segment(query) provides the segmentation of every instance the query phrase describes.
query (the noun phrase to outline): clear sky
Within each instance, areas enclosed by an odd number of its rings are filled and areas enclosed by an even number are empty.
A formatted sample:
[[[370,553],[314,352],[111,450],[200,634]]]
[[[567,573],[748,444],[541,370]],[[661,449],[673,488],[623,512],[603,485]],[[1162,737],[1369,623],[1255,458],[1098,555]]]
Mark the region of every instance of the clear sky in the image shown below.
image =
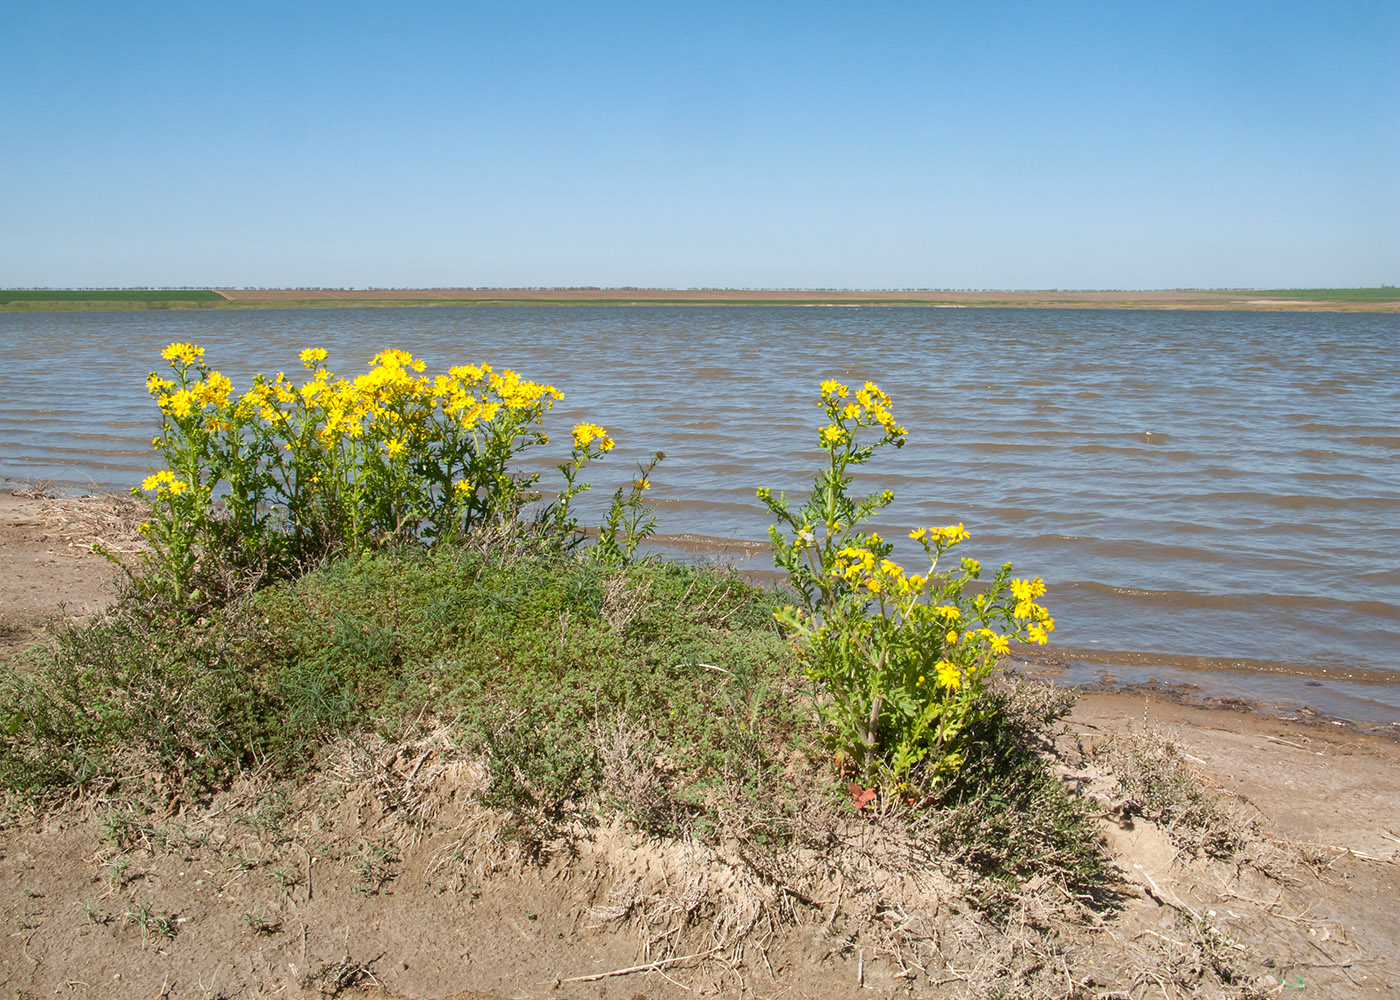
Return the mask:
[[[1400,283],[1400,5],[1391,0],[1333,2],[727,3],[128,3],[0,0],[0,286],[524,286],[1094,288],[1343,286]]]

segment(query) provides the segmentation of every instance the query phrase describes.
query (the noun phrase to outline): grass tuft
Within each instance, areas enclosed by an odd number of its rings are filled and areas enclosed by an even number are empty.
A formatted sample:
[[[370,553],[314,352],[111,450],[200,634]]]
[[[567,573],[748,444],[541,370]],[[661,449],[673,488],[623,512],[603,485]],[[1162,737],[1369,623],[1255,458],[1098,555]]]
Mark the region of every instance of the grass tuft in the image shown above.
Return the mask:
[[[383,552],[335,562],[299,578],[271,585],[192,624],[165,605],[130,595],[108,617],[63,627],[28,653],[32,668],[0,680],[0,785],[11,800],[42,806],[72,796],[97,795],[123,805],[108,812],[104,835],[118,849],[165,838],[155,813],[208,796],[250,771],[274,780],[336,770],[345,746],[380,747],[343,766],[373,777],[380,799],[419,830],[433,811],[420,782],[452,761],[478,761],[482,779],[473,793],[506,821],[502,835],[523,858],[544,857],[568,833],[612,817],[642,836],[698,845],[740,844],[756,885],[788,885],[795,899],[817,891],[821,865],[799,879],[792,858],[886,830],[892,857],[911,858],[926,870],[952,867],[971,873],[989,906],[1010,906],[1019,885],[1048,879],[1081,904],[1101,906],[1108,897],[1109,873],[1083,807],[1057,779],[1046,749],[1068,702],[1047,686],[1007,685],[989,691],[958,778],[915,806],[887,803],[881,817],[858,811],[823,751],[811,689],[773,623],[775,595],[723,570],[666,563],[637,564],[623,572],[580,559],[468,547]],[[366,842],[352,861],[365,893],[385,892],[399,869],[391,845]],[[270,835],[287,822],[285,800],[267,803],[247,820]]]

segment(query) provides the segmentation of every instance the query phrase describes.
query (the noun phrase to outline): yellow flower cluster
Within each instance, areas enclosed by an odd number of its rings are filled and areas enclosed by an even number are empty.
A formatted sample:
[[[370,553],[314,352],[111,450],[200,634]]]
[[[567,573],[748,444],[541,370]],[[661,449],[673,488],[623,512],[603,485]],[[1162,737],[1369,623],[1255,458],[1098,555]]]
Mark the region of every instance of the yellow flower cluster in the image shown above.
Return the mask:
[[[1046,590],[1045,584],[1041,578],[1037,577],[1030,580],[1015,579],[1011,580],[1011,592],[1018,602],[1028,602],[1044,594]]]
[[[1043,645],[1048,641],[1048,633],[1054,630],[1055,622],[1046,609],[1034,603],[1034,599],[1043,595],[1047,591],[1042,578],[1036,577],[1030,580],[1012,579],[1011,584],[1012,597],[1017,601],[1012,614],[1018,619],[1028,621],[1027,632],[1030,639],[1038,644]]]
[[[889,559],[878,559],[872,550],[863,546],[849,546],[838,550],[831,574],[856,587],[863,587],[871,594],[883,594],[895,598],[922,593],[927,581],[921,574],[907,574],[903,568]],[[878,544],[880,536],[872,535],[871,540]]]
[[[1009,653],[1009,639],[987,627],[959,632],[959,624],[964,616],[962,610],[954,604],[923,606],[917,602],[927,588],[928,578],[919,574],[908,574],[890,559],[878,559],[871,549],[859,545],[839,549],[832,574],[854,587],[885,599],[899,600],[913,596],[913,601],[903,605],[898,613],[938,622],[945,648],[951,648],[980,637],[983,647],[999,657]],[[1054,630],[1054,621],[1044,609],[1033,605],[1018,609],[1018,617],[1032,619],[1027,631],[1032,641],[1044,645],[1047,632]],[[1028,584],[1036,596],[1044,592],[1044,583],[1037,579]],[[922,529],[926,535],[930,530],[949,532],[952,538],[961,528],[960,524],[956,529]],[[938,680],[951,690],[957,686],[944,683],[944,674]]]
[[[944,549],[949,548],[967,539],[970,535],[965,529],[963,523],[951,526],[920,528],[910,533],[909,538]]]
[[[498,373],[489,366],[456,366],[432,380],[421,374],[427,365],[407,351],[387,349],[374,356],[370,370],[350,381],[335,378],[323,365],[329,353],[320,347],[301,351],[300,360],[313,376],[298,388],[281,371],[272,379],[259,376],[252,387],[237,400],[229,416],[245,421],[255,416],[270,425],[284,424],[298,402],[319,416],[317,436],[328,447],[341,437],[359,438],[369,426],[381,426],[385,449],[393,457],[408,447],[408,428],[430,421],[439,406],[443,415],[467,431],[495,419],[500,410],[546,410],[564,395],[552,386],[526,381],[509,368]],[[180,366],[200,365],[205,377],[192,383],[178,384],[151,373],[146,387],[167,416],[182,420],[203,409],[231,410],[232,382],[221,373],[202,369],[203,348],[178,342],[167,347],[161,356]]]
[[[189,489],[189,485],[168,470],[162,470],[144,479],[141,489],[150,492],[156,492],[158,496],[170,496],[179,497]]]
[[[601,426],[590,423],[579,423],[573,429],[573,444],[576,449],[586,448],[595,440],[599,442],[599,450],[605,453],[611,451],[615,445],[614,441]]]
[[[163,413],[182,420],[195,411],[207,407],[218,409],[226,407],[233,388],[230,379],[216,371],[210,371],[203,379],[181,387],[152,373],[147,377],[147,391],[157,402]],[[180,363],[190,364],[183,359],[193,356],[188,350],[182,350],[177,359]],[[192,345],[176,344],[172,348],[188,349]]]
[[[892,413],[889,408],[890,399],[875,383],[867,381],[862,389],[855,394],[859,405],[864,408],[866,417],[881,425],[890,437],[904,437],[908,432],[895,421]]]
[[[172,343],[162,351],[162,358],[168,361],[185,365],[192,365],[198,363],[204,355],[204,349],[192,343]]]
[[[283,373],[279,372],[274,380],[268,381],[260,376],[251,389],[242,396],[239,416],[246,417],[254,413],[270,424],[279,424],[286,420],[286,414],[283,407],[296,401],[299,395]],[[317,380],[310,384],[324,384],[324,380]]]
[[[890,409],[890,398],[874,382],[868,381],[854,393],[854,400],[850,401],[851,391],[849,386],[833,379],[822,381],[819,404],[834,422],[821,431],[820,440],[823,448],[835,448],[849,441],[855,428],[877,426],[883,429],[888,440],[901,440],[907,435],[907,430],[896,422]]]

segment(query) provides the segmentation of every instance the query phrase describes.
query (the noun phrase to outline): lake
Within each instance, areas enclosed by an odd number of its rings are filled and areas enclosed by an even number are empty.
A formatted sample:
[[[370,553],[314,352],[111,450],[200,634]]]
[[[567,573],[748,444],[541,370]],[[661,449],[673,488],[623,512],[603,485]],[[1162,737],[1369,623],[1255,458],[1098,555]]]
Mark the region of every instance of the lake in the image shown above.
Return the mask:
[[[0,314],[0,478],[46,480],[70,489],[127,490],[151,470],[156,412],[143,383],[170,341],[198,341],[210,363],[244,386],[254,371],[301,371],[296,356],[305,347],[326,347],[335,372],[351,377],[384,346],[410,349],[431,367],[484,361],[560,387],[567,395],[550,416],[556,432],[583,418],[606,425],[619,449],[591,470],[593,510],[655,449],[668,455],[653,477],[661,531],[676,552],[731,559],[750,572],[768,569],[765,512],[753,495],[759,485],[801,492],[816,471],[817,385],[824,378],[878,382],[890,395],[910,443],[868,465],[864,481],[897,494],[881,520],[885,536],[902,538],[913,526],[964,522],[973,536],[961,549],[989,566],[1011,559],[1020,573],[1042,575],[1058,626],[1042,668],[1058,668],[1072,681],[1191,683],[1205,693],[1296,705],[1367,721],[1400,722],[1400,316],[1387,314],[840,307],[512,307]]]

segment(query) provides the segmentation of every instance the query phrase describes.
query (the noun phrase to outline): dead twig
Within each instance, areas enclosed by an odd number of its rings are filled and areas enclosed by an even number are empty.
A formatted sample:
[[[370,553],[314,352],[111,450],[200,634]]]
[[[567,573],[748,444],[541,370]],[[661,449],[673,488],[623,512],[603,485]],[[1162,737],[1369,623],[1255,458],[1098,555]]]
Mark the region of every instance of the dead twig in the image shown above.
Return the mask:
[[[619,969],[601,973],[577,976],[558,980],[559,983],[585,982],[642,972],[657,971],[662,968],[710,956],[722,951],[722,947],[716,947],[707,951],[655,961],[641,965]]]

